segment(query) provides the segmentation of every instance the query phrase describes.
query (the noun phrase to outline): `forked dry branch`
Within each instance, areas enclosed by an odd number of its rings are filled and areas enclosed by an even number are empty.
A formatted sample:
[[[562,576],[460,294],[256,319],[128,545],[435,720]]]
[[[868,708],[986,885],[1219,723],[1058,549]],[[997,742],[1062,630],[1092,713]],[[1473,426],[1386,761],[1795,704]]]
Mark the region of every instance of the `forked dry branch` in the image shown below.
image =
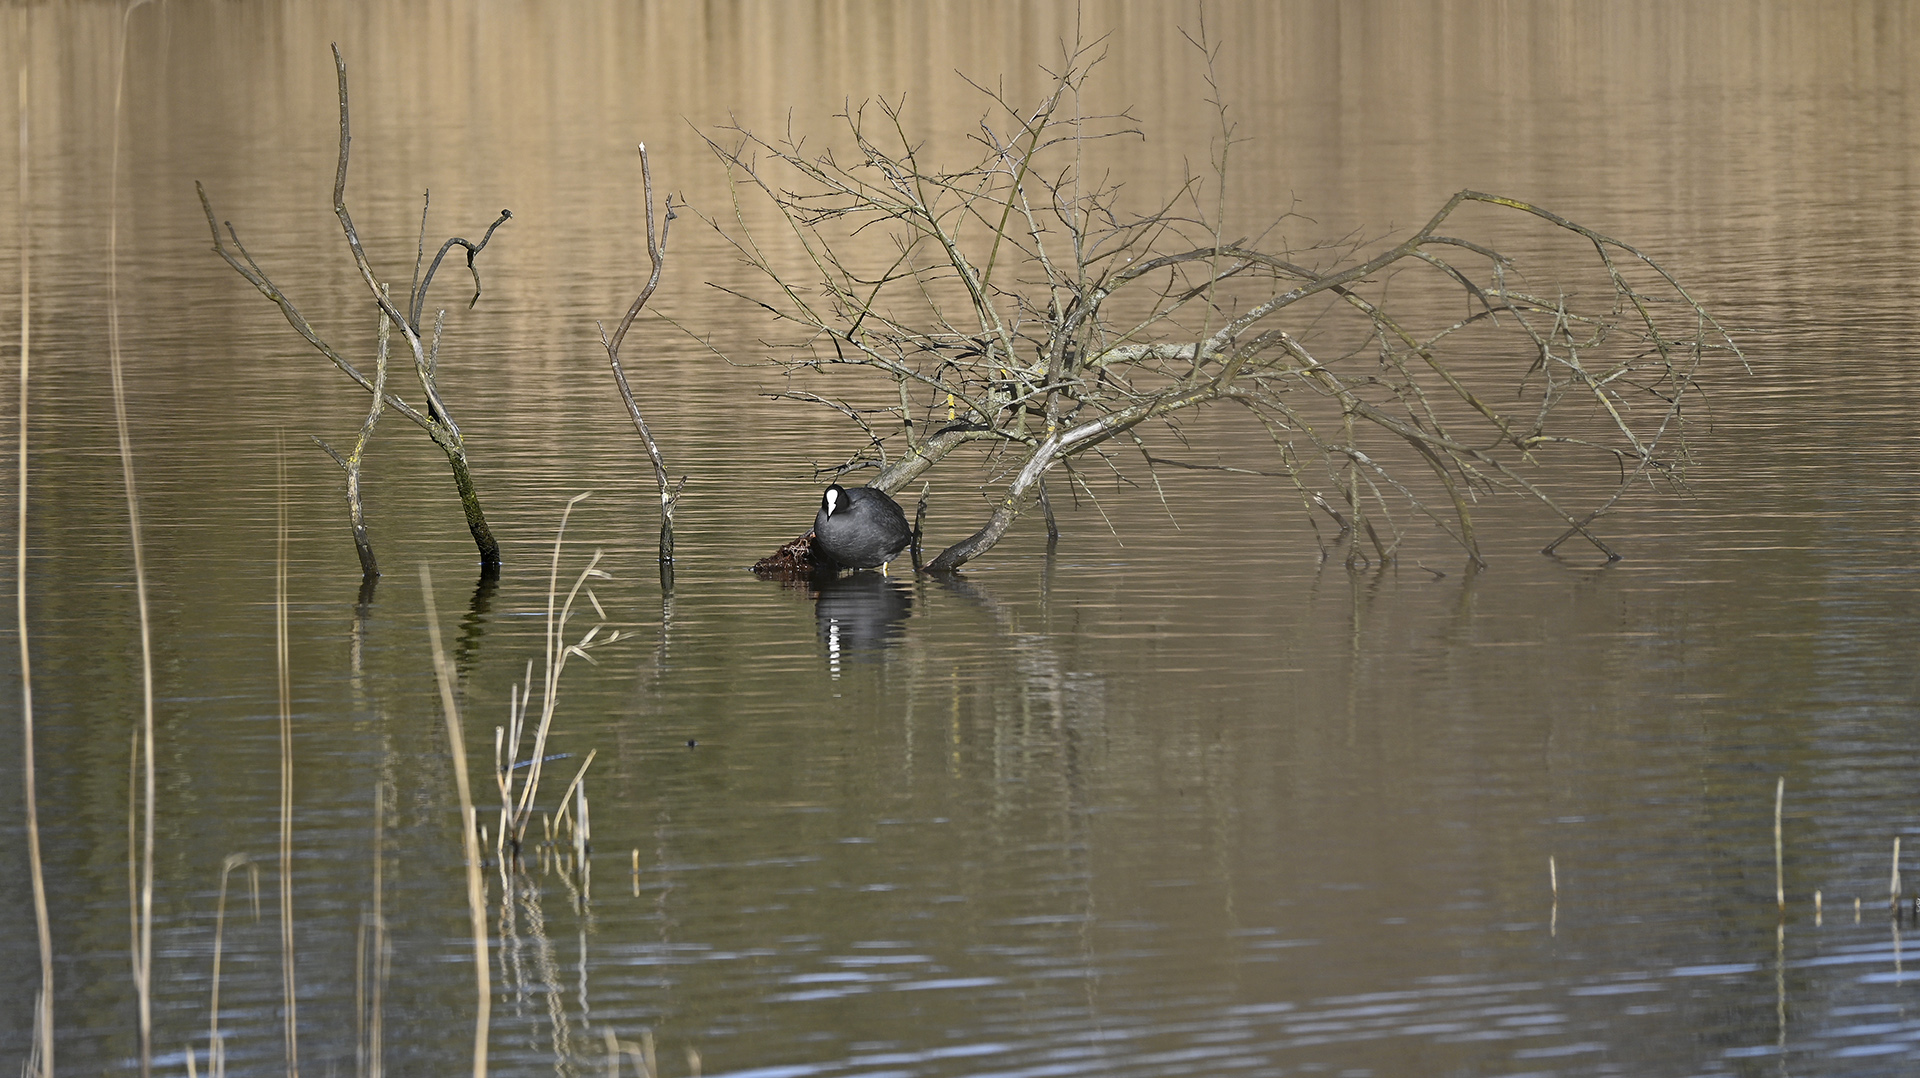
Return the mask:
[[[662,455],[633,394],[620,359],[620,350],[633,324],[658,286],[664,266],[668,234],[674,215],[671,193],[666,201],[664,213],[656,228],[652,176],[646,148],[643,142],[638,148],[642,171],[650,272],[646,282],[611,336],[600,326],[601,338],[618,389],[647,451],[658,484],[661,509],[659,556],[663,585],[670,588],[674,546],[672,526],[673,514],[688,477],[683,476],[677,485],[670,486]]]
[[[336,65],[339,109],[339,147],[332,203],[357,268],[382,316],[382,359],[388,323],[399,328],[411,355],[424,400],[423,410],[384,390],[384,372],[370,379],[316,331],[294,304],[245,248],[232,224],[218,221],[204,188],[195,183],[217,252],[234,270],[279,307],[294,331],[361,387],[424,430],[447,457],[467,522],[486,571],[498,570],[500,550],[488,524],[472,480],[462,433],[436,388],[445,311],[438,311],[430,340],[424,336],[421,320],[434,276],[453,247],[463,248],[476,289],[467,306],[475,305],[483,292],[476,260],[500,225],[512,217],[503,209],[477,244],[459,236],[446,239],[423,274],[426,207],[423,203],[420,244],[404,312],[391,300],[387,285],[376,278],[359,238],[345,200],[350,145],[349,102],[346,67],[337,45],[332,49]],[[359,460],[381,410],[377,405],[369,414],[353,454],[345,458],[324,443],[320,443],[349,476],[349,512],[365,575],[378,573],[359,500]]]
[[[870,486],[897,491],[964,446],[986,445],[973,459],[989,498],[985,524],[932,559],[929,570],[954,571],[993,546],[1022,512],[1045,498],[1044,479],[1058,467],[1090,498],[1084,463],[1091,456],[1119,476],[1124,450],[1159,490],[1161,465],[1249,470],[1168,460],[1147,439],[1186,443],[1180,417],[1210,404],[1236,404],[1273,439],[1282,475],[1304,502],[1356,536],[1348,561],[1392,560],[1412,515],[1427,518],[1481,563],[1472,510],[1489,494],[1515,492],[1544,506],[1564,527],[1547,552],[1576,534],[1617,558],[1590,526],[1639,481],[1677,480],[1688,455],[1684,426],[1703,361],[1740,352],[1718,323],[1667,270],[1638,249],[1525,201],[1471,190],[1458,192],[1419,230],[1371,254],[1350,241],[1298,251],[1225,234],[1225,178],[1235,131],[1218,103],[1211,177],[1193,177],[1166,202],[1134,215],[1087,164],[1096,141],[1138,136],[1129,117],[1084,115],[1081,96],[1098,49],[1073,47],[1039,104],[1022,107],[992,89],[967,162],[948,168],[908,135],[900,104],[882,101],[846,110],[842,146],[825,150],[736,128],[709,143],[731,176],[735,219],[722,232],[770,288],[746,297],[792,332],[775,343],[790,387],[780,397],[822,405],[859,427],[865,443],[833,472],[872,471]],[[1590,247],[1597,299],[1530,290],[1516,262],[1486,242],[1444,232],[1467,207],[1491,209]],[[1615,482],[1578,491],[1585,504],[1564,504],[1537,466],[1548,447],[1582,448],[1615,463]],[[762,198],[775,209],[782,233],[766,235],[750,225]],[[1211,82],[1216,50],[1196,40]]]

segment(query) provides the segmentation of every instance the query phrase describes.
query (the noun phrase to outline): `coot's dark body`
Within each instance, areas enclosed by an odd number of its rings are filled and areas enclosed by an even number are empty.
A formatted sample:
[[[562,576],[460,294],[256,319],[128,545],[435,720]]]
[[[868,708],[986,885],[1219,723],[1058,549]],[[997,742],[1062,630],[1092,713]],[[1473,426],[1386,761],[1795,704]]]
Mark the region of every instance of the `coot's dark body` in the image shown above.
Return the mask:
[[[817,550],[839,567],[859,569],[878,567],[894,559],[911,541],[911,528],[901,507],[885,493],[869,487],[845,488],[836,484],[826,489],[814,526]]]

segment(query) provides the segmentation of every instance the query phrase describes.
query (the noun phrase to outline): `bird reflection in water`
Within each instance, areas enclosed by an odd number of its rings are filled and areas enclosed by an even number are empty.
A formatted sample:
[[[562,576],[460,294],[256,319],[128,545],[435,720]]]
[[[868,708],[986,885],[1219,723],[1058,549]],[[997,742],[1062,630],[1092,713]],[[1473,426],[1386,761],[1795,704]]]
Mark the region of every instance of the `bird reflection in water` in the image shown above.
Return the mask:
[[[901,636],[914,599],[910,585],[873,571],[861,571],[816,583],[814,593],[818,633],[826,646],[829,670],[837,679],[843,661],[878,658],[885,648]]]

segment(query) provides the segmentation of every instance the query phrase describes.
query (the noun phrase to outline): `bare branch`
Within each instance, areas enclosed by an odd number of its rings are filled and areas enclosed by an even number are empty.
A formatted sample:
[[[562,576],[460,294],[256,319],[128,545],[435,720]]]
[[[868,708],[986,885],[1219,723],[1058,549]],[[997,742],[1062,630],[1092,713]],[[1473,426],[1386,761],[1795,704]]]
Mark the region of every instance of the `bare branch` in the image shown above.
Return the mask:
[[[1022,106],[977,83],[990,105],[956,164],[909,138],[901,103],[881,100],[843,110],[844,146],[815,149],[791,135],[771,140],[734,126],[729,143],[706,140],[729,170],[735,221],[722,235],[771,288],[738,293],[794,332],[770,361],[794,382],[778,397],[828,405],[858,427],[863,441],[833,472],[882,464],[872,486],[895,491],[970,442],[988,443],[979,465],[992,509],[985,526],[930,561],[933,571],[954,570],[993,545],[1028,505],[1043,504],[1045,473],[1091,451],[1128,481],[1107,443],[1123,434],[1139,448],[1148,483],[1166,500],[1158,464],[1137,427],[1224,400],[1242,405],[1280,448],[1283,472],[1221,468],[1285,478],[1307,507],[1373,547],[1360,561],[1394,558],[1412,518],[1423,518],[1481,562],[1474,506],[1496,492],[1531,498],[1609,557],[1617,556],[1589,527],[1643,477],[1676,477],[1686,458],[1685,422],[1703,363],[1718,352],[1741,356],[1726,332],[1668,271],[1638,249],[1521,200],[1461,190],[1412,233],[1370,242],[1354,234],[1296,250],[1226,233],[1225,173],[1236,135],[1212,68],[1220,48],[1202,24],[1188,35],[1206,65],[1216,129],[1210,177],[1191,177],[1141,217],[1122,210],[1116,187],[1086,171],[1089,143],[1133,131],[1130,118],[1082,116],[1077,99],[1099,50],[1071,45],[1038,103]],[[1594,252],[1585,277],[1605,276],[1596,303],[1541,299],[1554,290],[1525,288],[1514,260],[1453,224],[1467,207],[1513,214],[1575,237]],[[1563,484],[1536,471],[1546,449],[1596,452],[1618,464],[1619,484],[1604,492]],[[748,226],[742,196],[756,191],[769,202],[808,273],[794,273]],[[811,393],[804,382],[842,368],[867,368],[875,382]],[[1466,302],[1467,313],[1434,318],[1449,297]],[[1318,458],[1327,479],[1311,482],[1302,463]],[[1509,374],[1496,366],[1518,345],[1522,353]]]
[[[651,268],[646,282],[610,339],[602,328],[602,340],[617,387],[647,451],[658,485],[662,516],[659,551],[659,560],[664,575],[673,561],[674,542],[672,528],[673,512],[687,479],[683,476],[678,485],[670,488],[662,456],[634,396],[620,361],[620,350],[629,330],[659,284],[664,266],[668,232],[674,215],[671,193],[666,200],[664,218],[659,223],[657,236],[650,162],[643,142],[638,148],[642,171],[647,245]]]

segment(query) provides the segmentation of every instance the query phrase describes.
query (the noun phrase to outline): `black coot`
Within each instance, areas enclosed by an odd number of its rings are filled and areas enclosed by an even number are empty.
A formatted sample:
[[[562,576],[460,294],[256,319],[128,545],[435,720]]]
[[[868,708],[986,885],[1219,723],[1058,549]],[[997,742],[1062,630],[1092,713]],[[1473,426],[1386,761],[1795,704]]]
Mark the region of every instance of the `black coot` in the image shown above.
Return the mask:
[[[911,541],[911,529],[901,507],[885,493],[869,487],[845,488],[836,484],[826,488],[814,527],[817,549],[839,566],[849,568],[875,568],[893,560]]]

